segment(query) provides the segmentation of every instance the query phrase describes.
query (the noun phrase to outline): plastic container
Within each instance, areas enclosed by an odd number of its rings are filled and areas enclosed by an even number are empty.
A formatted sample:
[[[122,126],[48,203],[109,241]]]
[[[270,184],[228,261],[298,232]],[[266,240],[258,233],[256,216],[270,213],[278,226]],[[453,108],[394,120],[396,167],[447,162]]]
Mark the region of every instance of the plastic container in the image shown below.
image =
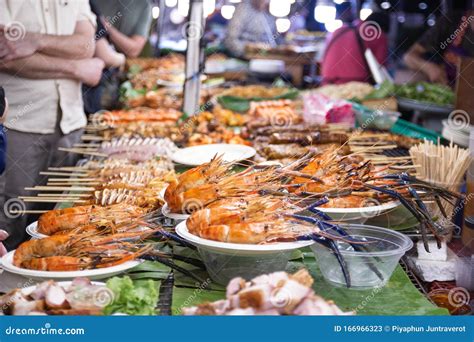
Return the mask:
[[[239,255],[217,252],[217,251],[204,248],[198,248],[198,251],[205,266],[212,280],[219,284],[226,285],[232,279],[236,277],[242,277],[246,279],[251,279],[262,274],[270,273],[280,271],[284,271],[292,254],[292,251],[286,251],[255,255]]]
[[[212,280],[220,284],[225,285],[232,279],[236,277],[242,277],[246,279],[251,279],[259,275],[279,271],[284,271],[293,252],[297,249],[312,245],[314,241],[308,241],[286,242],[267,244],[242,244],[221,242],[212,240],[204,239],[190,233],[187,228],[185,220],[176,226],[176,234],[188,242],[196,246],[203,262]]]
[[[389,229],[372,226],[353,224],[348,225],[341,225],[351,236],[360,240],[365,240],[369,242],[359,246],[363,246],[364,251],[356,251],[350,244],[340,241],[336,242],[346,263],[350,277],[351,283],[350,289],[364,290],[372,288],[384,286],[390,278],[401,257],[414,246],[410,238],[402,234]],[[332,250],[320,244],[317,243],[311,246],[315,255],[321,271],[326,281],[335,286],[340,287],[347,287],[341,268]]]
[[[354,107],[356,116],[356,120],[359,126],[365,129],[369,128],[373,128],[381,130],[390,130],[395,124],[401,115],[399,112],[393,111],[387,111],[364,109],[365,110],[355,109]]]

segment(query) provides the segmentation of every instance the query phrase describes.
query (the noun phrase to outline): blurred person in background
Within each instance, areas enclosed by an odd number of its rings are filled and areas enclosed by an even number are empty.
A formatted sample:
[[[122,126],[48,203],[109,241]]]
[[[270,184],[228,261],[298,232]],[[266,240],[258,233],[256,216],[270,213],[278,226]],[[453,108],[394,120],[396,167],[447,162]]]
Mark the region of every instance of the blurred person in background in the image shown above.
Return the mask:
[[[114,71],[109,69],[121,68],[125,65],[126,59],[125,55],[116,51],[110,43],[109,43],[107,30],[103,24],[101,19],[101,14],[95,5],[91,1],[90,3],[91,9],[97,18],[96,20],[95,47],[94,56],[102,60],[105,65],[100,83],[96,86],[92,87],[87,85],[83,85],[83,91],[84,109],[87,114],[93,114],[103,109],[101,100],[106,81]]]
[[[123,53],[128,58],[134,58],[139,56],[143,49],[147,41],[152,21],[152,8],[149,0],[92,0],[91,2],[96,9],[102,14],[101,19],[107,31],[109,40],[119,52]]]
[[[229,23],[226,36],[224,42],[224,46],[233,57],[243,57],[245,53],[245,48],[248,43],[263,43],[272,46],[276,45],[275,40],[277,33],[275,21],[275,17],[270,14],[269,9],[269,0],[244,0],[238,5],[232,18]]]
[[[84,113],[81,89],[81,83],[94,86],[99,82],[104,64],[102,60],[93,57],[95,48],[94,35],[96,18],[91,11],[87,0],[78,0],[66,2],[61,0],[40,1],[14,0],[0,0],[0,82],[8,93],[9,113],[4,122],[8,144],[6,151],[6,169],[1,178],[0,201],[0,228],[8,232],[9,236],[3,244],[9,249],[14,249],[27,238],[25,230],[28,223],[34,221],[36,217],[10,212],[10,206],[23,209],[39,209],[39,207],[21,202],[17,197],[34,195],[24,188],[46,183],[46,177],[39,174],[50,166],[72,165],[76,156],[69,153],[58,151],[59,147],[72,147],[79,141],[87,121]]]
[[[372,75],[364,54],[366,49],[370,49],[374,55],[379,64],[384,65],[388,62],[388,39],[386,34],[389,30],[389,16],[381,12],[374,12],[364,21],[357,20],[352,22],[352,17],[348,14],[350,10],[344,10],[343,15],[346,21],[343,26],[333,32],[328,38],[321,68],[322,79],[323,84],[339,84],[354,81],[373,83]]]
[[[0,174],[4,172],[5,166],[5,161],[6,139],[3,124],[8,111],[8,102],[6,98],[4,88],[0,86],[0,146]],[[0,257],[6,254],[7,251],[3,243],[3,241],[7,239],[9,235],[7,231],[0,229]]]
[[[437,19],[436,24],[425,33],[407,52],[404,57],[404,62],[408,67],[416,72],[421,72],[429,81],[446,85],[454,86],[456,79],[456,71],[460,58],[465,57],[474,57],[474,12],[471,5],[465,13],[458,13],[450,17],[443,16]]]
[[[7,101],[4,89],[1,85],[0,87],[0,174],[4,174],[3,173],[5,169],[5,161],[6,143],[5,128],[4,130],[3,123],[4,121],[8,111],[8,101]]]

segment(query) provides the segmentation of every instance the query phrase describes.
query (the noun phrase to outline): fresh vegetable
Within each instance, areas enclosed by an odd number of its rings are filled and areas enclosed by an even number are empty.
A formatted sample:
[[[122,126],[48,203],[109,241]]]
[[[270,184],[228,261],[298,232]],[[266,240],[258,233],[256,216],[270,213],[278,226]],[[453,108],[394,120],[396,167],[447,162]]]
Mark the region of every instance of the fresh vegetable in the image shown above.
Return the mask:
[[[238,96],[226,95],[218,97],[218,103],[225,108],[237,112],[243,113],[247,112],[250,108],[250,102],[255,101],[266,101],[270,100],[291,99],[295,99],[300,93],[295,89],[291,89],[286,92],[280,95],[269,98],[258,97],[246,98],[240,97]]]
[[[448,87],[442,85],[425,82],[421,82],[410,84],[397,85],[387,81],[377,86],[375,90],[366,97],[365,100],[386,98],[394,95],[399,97],[442,106],[454,105],[455,96],[454,92]]]
[[[121,278],[115,277],[108,280],[106,286],[114,293],[114,298],[111,304],[107,305],[104,309],[104,314],[109,315],[115,313],[119,313],[131,315],[155,315],[156,311],[155,307],[158,300],[158,293],[154,281],[150,280],[133,282],[130,277],[126,276]]]
[[[448,87],[442,85],[425,82],[420,82],[413,84],[408,84],[396,86],[396,95],[400,97],[406,98],[423,102],[427,102],[439,105],[454,105],[455,96],[454,92]]]

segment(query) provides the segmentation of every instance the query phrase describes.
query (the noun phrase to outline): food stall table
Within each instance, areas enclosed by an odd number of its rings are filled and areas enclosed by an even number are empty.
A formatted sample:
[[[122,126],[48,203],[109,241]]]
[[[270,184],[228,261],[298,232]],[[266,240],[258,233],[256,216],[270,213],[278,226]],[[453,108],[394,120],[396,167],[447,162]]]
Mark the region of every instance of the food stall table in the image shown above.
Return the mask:
[[[319,46],[307,46],[305,47],[294,47],[290,50],[283,50],[279,51],[278,49],[272,50],[256,50],[252,49],[246,52],[245,57],[246,59],[275,60],[279,60],[285,62],[287,72],[292,76],[293,84],[298,87],[303,86],[304,66],[316,63],[316,58],[319,50]]]

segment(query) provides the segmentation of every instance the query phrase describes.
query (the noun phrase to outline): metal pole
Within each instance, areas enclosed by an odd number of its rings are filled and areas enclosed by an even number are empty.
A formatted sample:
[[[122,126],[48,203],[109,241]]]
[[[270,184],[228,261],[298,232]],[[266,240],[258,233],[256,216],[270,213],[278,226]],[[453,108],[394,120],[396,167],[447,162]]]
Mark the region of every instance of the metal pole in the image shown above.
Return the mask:
[[[183,29],[183,34],[185,34],[187,41],[185,80],[184,89],[183,112],[187,115],[193,115],[199,113],[199,106],[201,82],[201,60],[202,58],[200,42],[204,32],[203,0],[191,0],[189,9],[188,20]]]
[[[155,56],[158,57],[161,55],[161,48],[160,50],[161,40],[164,32],[165,14],[166,8],[165,4],[165,0],[158,0],[158,5],[160,10],[160,14],[157,20],[156,29],[157,35],[157,39],[155,45]]]

